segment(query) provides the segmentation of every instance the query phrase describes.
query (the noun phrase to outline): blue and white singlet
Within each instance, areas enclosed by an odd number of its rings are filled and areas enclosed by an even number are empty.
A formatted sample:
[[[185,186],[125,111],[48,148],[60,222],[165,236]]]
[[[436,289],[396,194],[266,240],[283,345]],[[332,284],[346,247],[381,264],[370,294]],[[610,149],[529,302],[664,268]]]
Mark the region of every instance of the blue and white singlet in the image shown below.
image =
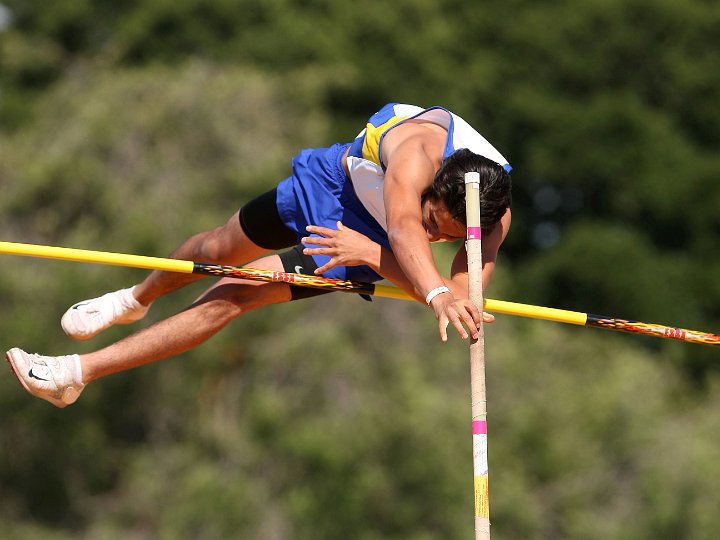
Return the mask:
[[[384,136],[392,129],[410,119],[420,119],[434,123],[446,129],[448,133],[443,154],[443,161],[458,150],[466,148],[501,165],[509,172],[511,167],[506,159],[481,135],[460,117],[441,107],[436,106],[425,109],[412,105],[392,103],[384,106],[368,120],[366,128],[361,131],[351,145],[347,160],[347,164],[355,191],[363,205],[386,231],[387,227],[383,195],[383,186],[385,166],[382,162],[382,144]]]

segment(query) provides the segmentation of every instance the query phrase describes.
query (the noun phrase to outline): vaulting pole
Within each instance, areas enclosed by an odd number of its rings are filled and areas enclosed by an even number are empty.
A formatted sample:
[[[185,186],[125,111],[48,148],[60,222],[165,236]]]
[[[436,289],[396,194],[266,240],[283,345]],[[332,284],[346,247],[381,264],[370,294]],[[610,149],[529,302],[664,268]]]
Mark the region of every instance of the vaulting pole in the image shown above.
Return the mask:
[[[487,402],[485,378],[485,352],[484,327],[481,319],[477,339],[470,344],[471,400],[473,452],[475,540],[490,540],[488,465],[487,412]],[[467,233],[466,245],[468,265],[469,298],[482,313],[483,306],[481,223],[480,218],[480,179],[477,171],[465,174]]]

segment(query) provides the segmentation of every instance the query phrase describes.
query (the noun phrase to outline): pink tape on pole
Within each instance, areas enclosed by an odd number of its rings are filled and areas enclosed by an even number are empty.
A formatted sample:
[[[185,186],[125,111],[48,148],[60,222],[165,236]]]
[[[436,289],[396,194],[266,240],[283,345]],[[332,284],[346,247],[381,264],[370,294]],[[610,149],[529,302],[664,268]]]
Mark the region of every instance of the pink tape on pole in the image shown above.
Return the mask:
[[[472,424],[472,432],[474,435],[477,434],[487,434],[487,425],[486,421],[473,421]]]
[[[479,227],[474,227],[468,226],[467,229],[467,239],[470,240],[477,240],[481,239],[481,228]]]

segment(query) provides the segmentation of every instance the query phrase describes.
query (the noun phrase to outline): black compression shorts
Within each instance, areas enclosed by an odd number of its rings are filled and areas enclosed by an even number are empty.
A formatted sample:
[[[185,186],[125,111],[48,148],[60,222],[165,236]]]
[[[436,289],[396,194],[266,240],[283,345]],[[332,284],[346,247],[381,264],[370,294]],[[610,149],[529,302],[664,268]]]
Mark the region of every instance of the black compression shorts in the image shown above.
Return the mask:
[[[303,244],[297,244],[298,239],[296,233],[282,222],[277,210],[276,199],[276,188],[257,197],[249,202],[240,209],[239,218],[241,227],[250,240],[260,247],[271,250],[276,250],[291,247],[279,254],[285,272],[313,275],[318,266],[311,256],[303,254]],[[291,285],[291,299],[295,300],[312,297],[328,293],[333,291]]]
[[[250,240],[258,246],[270,250],[277,250],[296,245],[299,239],[295,231],[286,226],[280,218],[277,208],[277,189],[275,188],[251,200],[240,209],[239,218],[241,227]]]
[[[312,275],[318,267],[312,257],[302,253],[304,246],[300,244],[293,247],[279,254],[285,272]],[[295,300],[312,297],[332,292],[332,290],[304,287],[291,285],[292,300]]]

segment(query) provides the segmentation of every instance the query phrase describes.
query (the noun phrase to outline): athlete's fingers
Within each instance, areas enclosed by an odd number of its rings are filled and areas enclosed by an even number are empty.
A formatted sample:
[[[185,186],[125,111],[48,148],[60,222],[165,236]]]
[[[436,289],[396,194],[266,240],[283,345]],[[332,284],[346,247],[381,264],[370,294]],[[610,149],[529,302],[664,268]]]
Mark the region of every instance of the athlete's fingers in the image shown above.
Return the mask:
[[[325,237],[331,237],[336,231],[333,229],[320,226],[313,225],[309,225],[305,227],[308,232],[321,235]]]
[[[482,315],[483,317],[483,322],[487,323],[491,323],[495,321],[495,317],[493,314],[485,312],[484,311]]]
[[[468,334],[464,327],[462,323],[462,319],[458,316],[458,317],[450,320],[453,325],[462,339],[464,340],[468,338]]]
[[[482,315],[474,303],[468,300],[465,300],[462,305],[463,309],[463,313],[468,313],[471,318],[474,325],[476,327],[480,324]],[[469,321],[468,323],[469,327],[470,325]]]
[[[314,274],[319,276],[323,274],[323,273],[333,267],[328,265],[323,265],[323,266],[315,270],[314,269]]]
[[[330,246],[333,240],[328,237],[315,236],[313,237],[304,237],[300,240],[302,244],[318,245]]]
[[[481,314],[473,303],[466,299],[459,300],[448,306],[449,318],[456,328],[463,339],[467,339],[468,335],[464,327],[465,325],[473,339],[477,339],[478,335],[478,327],[481,322]]]
[[[442,315],[438,321],[438,327],[440,336],[442,341],[445,342],[447,341],[447,328],[449,321],[445,315]]]
[[[317,268],[314,272],[315,275],[320,275],[329,270],[337,266],[332,258],[328,262],[321,266]]]
[[[328,247],[303,247],[303,254],[308,255],[324,255],[333,256],[334,249]]]
[[[462,339],[467,339],[468,335],[463,324],[463,323],[467,324],[467,319],[473,320],[464,310],[459,311],[453,303],[446,305],[441,313],[441,317],[448,321],[448,323],[453,325]],[[447,322],[444,326],[447,327]]]
[[[460,313],[460,318],[464,323],[470,331],[470,336],[471,334],[473,340],[478,338],[478,324],[472,315],[466,311]],[[464,340],[467,336],[467,332],[466,334],[463,326],[463,331],[461,334]],[[462,327],[462,324],[459,325]],[[460,323],[460,319],[458,322]]]

